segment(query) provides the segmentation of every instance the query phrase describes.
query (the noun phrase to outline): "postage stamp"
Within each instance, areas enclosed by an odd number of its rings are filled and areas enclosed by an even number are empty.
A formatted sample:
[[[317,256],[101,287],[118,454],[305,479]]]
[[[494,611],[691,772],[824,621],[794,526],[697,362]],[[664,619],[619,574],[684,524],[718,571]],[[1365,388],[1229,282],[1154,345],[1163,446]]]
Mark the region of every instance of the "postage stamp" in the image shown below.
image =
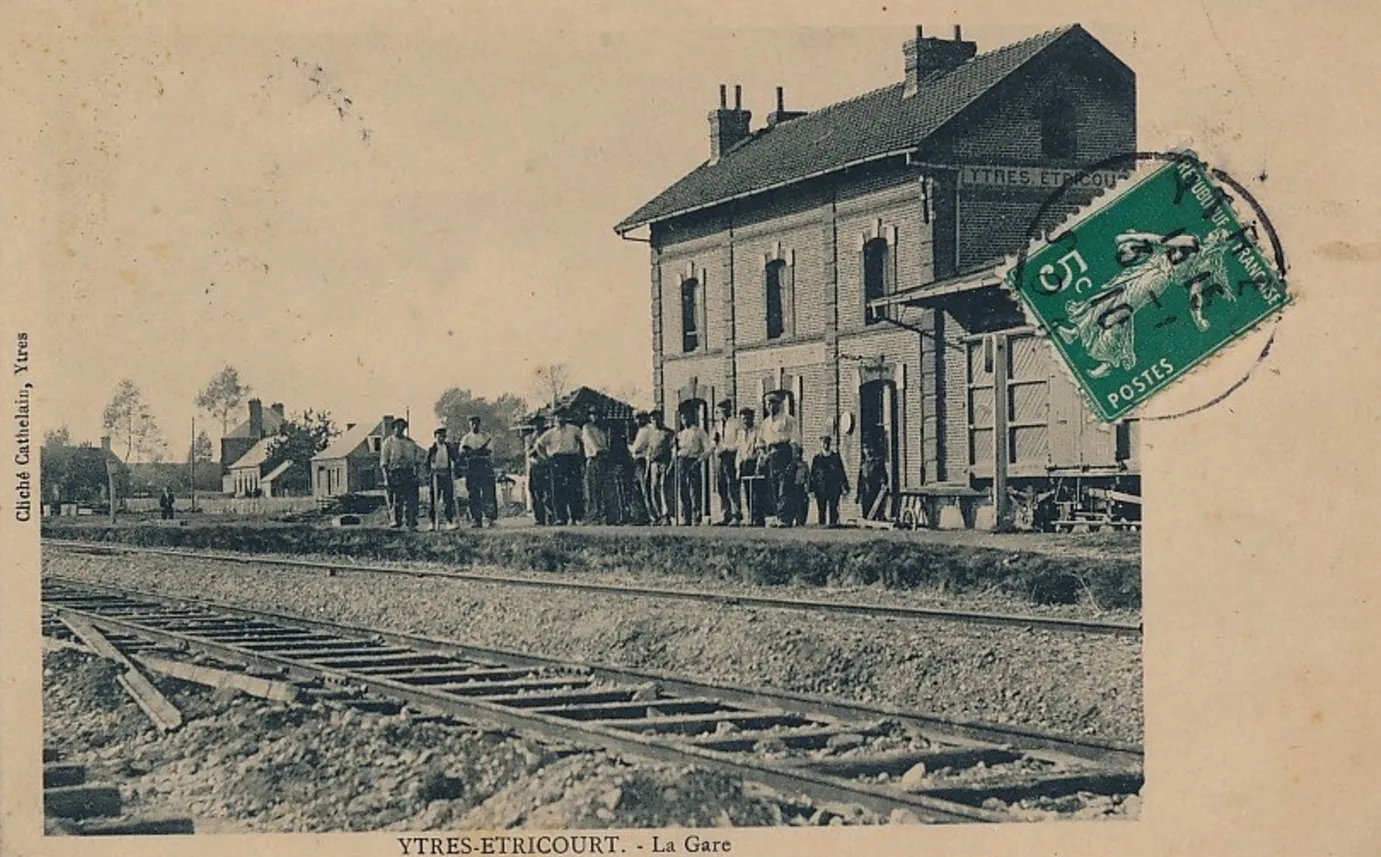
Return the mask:
[[[1278,259],[1274,264],[1258,245],[1258,223],[1239,217],[1218,176],[1189,152],[1156,157],[1125,185],[1020,256],[1006,274],[1006,285],[1018,295],[1028,314],[1034,316],[1086,395],[1095,413],[1106,422],[1122,418],[1290,302]]]

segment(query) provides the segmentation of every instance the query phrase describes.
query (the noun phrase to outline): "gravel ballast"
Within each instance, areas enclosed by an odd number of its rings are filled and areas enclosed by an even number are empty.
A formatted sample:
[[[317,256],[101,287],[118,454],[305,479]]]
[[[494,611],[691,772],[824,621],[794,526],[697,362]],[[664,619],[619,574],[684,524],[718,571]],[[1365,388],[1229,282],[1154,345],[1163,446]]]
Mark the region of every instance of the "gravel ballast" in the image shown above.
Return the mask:
[[[44,655],[44,746],[60,751],[63,761],[83,764],[102,781],[118,783],[127,817],[191,817],[198,833],[311,832],[501,828],[576,829],[658,826],[710,827],[882,822],[887,820],[861,812],[846,817],[801,800],[789,801],[729,777],[696,769],[621,761],[603,753],[552,747],[514,735],[456,725],[417,721],[406,714],[381,715],[315,705],[291,707],[160,678],[154,682],[184,714],[185,726],[171,734],[159,734],[116,683],[115,665],[79,651],[61,650]]]
[[[1073,735],[1140,743],[1142,735],[1142,682],[1140,640],[1013,628],[995,628],[684,603],[668,605],[645,598],[536,590],[470,582],[345,573],[330,578],[321,572],[211,560],[154,556],[103,557],[48,551],[43,558],[46,572],[178,596],[197,597],[376,628],[402,631],[562,658],[666,671],[705,679],[832,696],[863,703],[880,703],[952,718],[1028,726]]]

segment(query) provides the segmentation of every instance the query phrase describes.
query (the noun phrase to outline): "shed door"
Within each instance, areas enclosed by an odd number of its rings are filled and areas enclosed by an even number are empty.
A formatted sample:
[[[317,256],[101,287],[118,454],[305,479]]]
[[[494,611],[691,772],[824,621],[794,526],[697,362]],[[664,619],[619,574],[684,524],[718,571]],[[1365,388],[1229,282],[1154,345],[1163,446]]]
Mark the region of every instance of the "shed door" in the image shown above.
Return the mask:
[[[1018,476],[1045,476],[1050,458],[1049,433],[1050,406],[1049,393],[1050,347],[1045,341],[1029,333],[1009,334],[1007,352],[1009,359],[1007,395],[1010,461],[1010,474]]]
[[[1051,416],[1049,346],[1035,335],[1027,333],[1012,333],[1008,336],[1006,389],[1000,394],[994,389],[993,352],[986,337],[968,341],[967,411],[969,435],[970,471],[976,478],[991,478],[993,474],[993,449],[994,409],[999,398],[1004,402],[1008,424],[1008,471],[1011,476],[1046,476],[1051,455],[1049,423]]]

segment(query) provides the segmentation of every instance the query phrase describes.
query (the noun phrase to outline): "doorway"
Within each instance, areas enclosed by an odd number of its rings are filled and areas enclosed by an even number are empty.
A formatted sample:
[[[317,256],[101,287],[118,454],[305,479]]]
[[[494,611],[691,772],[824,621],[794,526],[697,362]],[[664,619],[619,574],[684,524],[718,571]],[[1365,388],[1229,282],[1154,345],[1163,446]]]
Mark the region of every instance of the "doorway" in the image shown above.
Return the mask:
[[[880,455],[886,466],[888,501],[882,508],[889,514],[897,496],[900,465],[898,401],[896,382],[890,380],[881,379],[864,382],[859,388],[859,452],[861,461],[864,450],[870,448]],[[871,510],[863,509],[865,516]]]

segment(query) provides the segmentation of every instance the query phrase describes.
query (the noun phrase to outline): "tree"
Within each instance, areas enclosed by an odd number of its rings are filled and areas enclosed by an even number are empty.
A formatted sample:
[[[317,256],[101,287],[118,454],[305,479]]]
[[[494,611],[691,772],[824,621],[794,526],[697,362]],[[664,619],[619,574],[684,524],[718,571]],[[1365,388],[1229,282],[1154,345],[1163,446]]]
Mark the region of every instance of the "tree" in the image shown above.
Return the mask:
[[[629,404],[637,408],[643,406],[643,394],[641,386],[635,383],[626,383],[618,385],[603,387],[599,391],[610,397]]]
[[[196,405],[216,418],[220,424],[222,437],[226,433],[229,423],[230,415],[236,411],[251,391],[250,386],[241,382],[237,368],[227,364],[212,378],[208,384],[197,396]]]
[[[567,392],[570,379],[570,370],[566,363],[555,363],[537,367],[533,374],[533,391],[536,402],[540,405],[555,405],[558,399]]]
[[[194,463],[211,462],[214,458],[212,442],[205,430],[199,430],[189,449],[188,460]]]
[[[66,447],[71,445],[70,431],[64,423],[56,429],[50,429],[44,433],[43,449]]]
[[[41,455],[40,469],[45,501],[95,503],[102,499],[107,488],[108,478],[105,462],[108,453],[87,443],[72,445],[69,431],[64,427],[46,432]],[[117,493],[127,483],[128,475],[122,466],[116,465]]]
[[[102,427],[114,437],[125,443],[124,459],[130,462],[136,452],[153,460],[160,460],[166,443],[138,387],[131,379],[126,378],[121,380],[112,398],[103,411]]]
[[[332,421],[328,411],[315,412],[309,409],[284,421],[269,448],[263,469],[266,474],[287,460],[293,465],[278,480],[278,484],[288,493],[304,493],[310,490],[310,462],[313,456],[325,449],[332,439],[340,435],[340,431]]]
[[[468,421],[471,416],[480,416],[483,431],[491,437],[491,457],[497,468],[519,472],[524,453],[520,435],[513,427],[527,410],[523,397],[506,393],[492,401],[481,397],[475,397],[469,389],[451,388],[443,393],[435,403],[434,411],[438,421],[448,429],[448,438],[457,442],[469,429]]]

